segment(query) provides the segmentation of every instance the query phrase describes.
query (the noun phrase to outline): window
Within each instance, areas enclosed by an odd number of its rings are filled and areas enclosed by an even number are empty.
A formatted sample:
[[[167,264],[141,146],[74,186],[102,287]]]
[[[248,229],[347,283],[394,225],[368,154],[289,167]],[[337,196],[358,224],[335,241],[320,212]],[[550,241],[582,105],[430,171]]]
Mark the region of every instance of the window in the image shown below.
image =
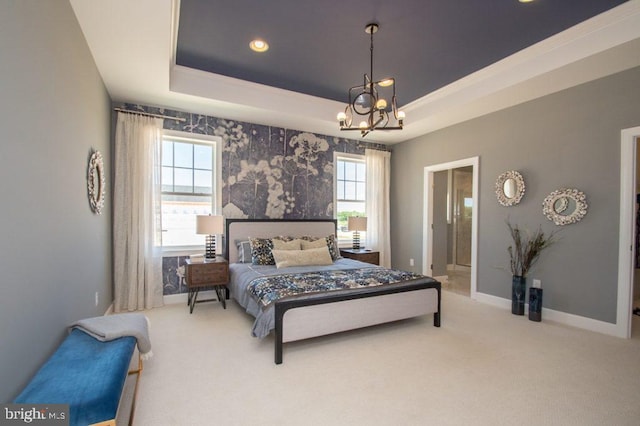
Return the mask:
[[[347,230],[347,218],[350,216],[365,216],[366,194],[366,167],[364,159],[362,156],[340,154],[336,156],[335,160],[336,168],[335,178],[336,182],[336,217],[338,221],[338,239],[341,245],[349,245],[352,243],[353,233]],[[365,239],[367,233],[361,232],[361,240]]]
[[[219,173],[218,148],[217,143],[220,139],[207,138],[189,134],[189,137],[177,136],[172,133],[163,135],[162,147],[161,196],[162,247],[181,248],[204,245],[204,236],[195,233],[196,225],[196,215],[216,214],[217,208]]]

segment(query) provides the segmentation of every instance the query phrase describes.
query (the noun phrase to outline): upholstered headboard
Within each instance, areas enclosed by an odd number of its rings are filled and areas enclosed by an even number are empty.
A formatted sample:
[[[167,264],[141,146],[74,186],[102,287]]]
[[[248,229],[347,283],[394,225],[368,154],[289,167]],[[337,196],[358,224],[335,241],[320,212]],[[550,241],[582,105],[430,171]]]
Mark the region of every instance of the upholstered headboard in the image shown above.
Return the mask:
[[[238,257],[236,241],[247,241],[249,237],[260,238],[268,238],[278,236],[300,236],[307,235],[317,237],[324,237],[332,234],[336,234],[337,222],[335,219],[302,220],[275,220],[265,219],[261,220],[243,219],[226,219],[225,252],[227,260],[231,263],[237,262]]]

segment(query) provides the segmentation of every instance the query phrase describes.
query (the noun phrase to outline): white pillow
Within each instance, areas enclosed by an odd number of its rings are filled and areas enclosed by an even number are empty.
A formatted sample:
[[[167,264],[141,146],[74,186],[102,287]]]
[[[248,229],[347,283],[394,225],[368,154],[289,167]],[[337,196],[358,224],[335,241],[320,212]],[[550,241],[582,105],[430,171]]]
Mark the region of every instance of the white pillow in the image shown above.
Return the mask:
[[[273,250],[301,250],[301,239],[295,239],[290,241],[286,241],[275,238],[272,239],[273,246]]]
[[[329,247],[325,238],[321,238],[313,241],[303,240],[301,240],[302,248],[302,250],[306,250],[319,248],[324,247]]]
[[[295,266],[326,265],[331,265],[333,262],[327,246],[323,247],[305,250],[272,250],[272,252],[277,268],[285,268]]]

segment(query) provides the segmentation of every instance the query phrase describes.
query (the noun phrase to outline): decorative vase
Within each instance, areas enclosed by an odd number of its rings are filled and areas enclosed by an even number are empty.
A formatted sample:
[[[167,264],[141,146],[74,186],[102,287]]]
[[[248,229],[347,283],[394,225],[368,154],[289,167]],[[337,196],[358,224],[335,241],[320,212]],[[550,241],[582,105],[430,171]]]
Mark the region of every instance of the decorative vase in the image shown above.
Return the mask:
[[[532,321],[540,322],[541,320],[542,301],[543,295],[543,290],[540,288],[536,288],[532,287],[529,291],[529,319]]]
[[[526,277],[513,275],[512,280],[512,313],[516,315],[524,315],[524,311],[526,288]]]

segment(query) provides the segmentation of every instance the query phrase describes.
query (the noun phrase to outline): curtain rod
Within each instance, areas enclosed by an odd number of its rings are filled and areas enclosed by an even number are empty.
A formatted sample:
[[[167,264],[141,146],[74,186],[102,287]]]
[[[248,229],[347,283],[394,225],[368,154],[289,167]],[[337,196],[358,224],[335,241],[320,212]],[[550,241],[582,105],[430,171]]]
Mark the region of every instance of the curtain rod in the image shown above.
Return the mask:
[[[120,112],[134,114],[144,115],[158,118],[169,119],[178,121],[182,122],[186,122],[186,118],[175,117],[164,115],[144,112],[142,111],[134,111],[116,107],[114,110]]]

